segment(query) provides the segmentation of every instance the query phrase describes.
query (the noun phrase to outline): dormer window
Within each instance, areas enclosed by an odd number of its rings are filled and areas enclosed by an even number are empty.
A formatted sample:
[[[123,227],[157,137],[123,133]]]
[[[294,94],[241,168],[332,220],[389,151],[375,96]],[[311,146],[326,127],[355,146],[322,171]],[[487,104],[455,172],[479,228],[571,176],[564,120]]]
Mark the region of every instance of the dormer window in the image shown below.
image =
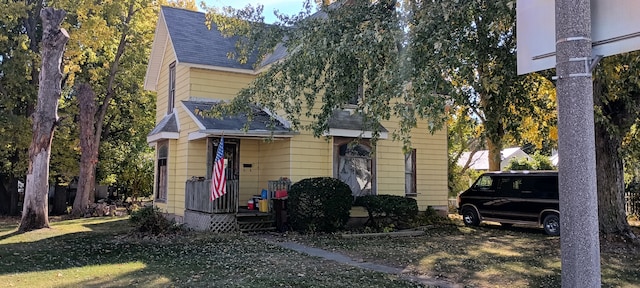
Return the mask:
[[[167,102],[168,107],[167,114],[171,114],[173,111],[175,101],[176,79],[176,62],[174,62],[169,65],[169,77],[168,98],[168,104]]]
[[[357,106],[358,106],[363,97],[363,86],[361,83],[358,87],[356,94],[352,97],[350,98],[347,106],[352,106],[350,107]]]

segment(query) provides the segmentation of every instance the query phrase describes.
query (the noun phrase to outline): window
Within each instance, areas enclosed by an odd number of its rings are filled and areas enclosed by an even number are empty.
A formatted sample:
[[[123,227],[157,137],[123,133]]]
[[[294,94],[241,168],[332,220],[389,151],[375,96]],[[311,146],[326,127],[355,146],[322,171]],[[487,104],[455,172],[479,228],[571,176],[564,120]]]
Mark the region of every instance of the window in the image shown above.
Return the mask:
[[[363,97],[363,93],[364,93],[362,84],[358,85],[358,86],[356,94],[352,96],[349,100],[347,104],[347,106],[358,106],[360,101],[362,101]]]
[[[475,188],[483,190],[488,190],[492,189],[493,181],[493,179],[489,176],[485,175],[481,177],[480,177],[476,183],[475,186]]]
[[[167,114],[171,114],[173,111],[175,99],[176,81],[176,63],[174,62],[170,64],[169,69],[169,77],[168,98],[168,104],[167,102],[168,107]]]
[[[405,154],[405,196],[417,196],[416,175],[416,149],[412,149],[409,153]]]
[[[375,163],[368,140],[362,140],[358,141],[352,138],[348,138],[334,137],[334,176],[345,183],[351,188],[352,194],[355,197],[366,195],[371,195],[375,194]]]
[[[167,171],[168,141],[163,141],[158,143],[157,148],[157,163],[156,196],[156,200],[166,201],[167,197]]]

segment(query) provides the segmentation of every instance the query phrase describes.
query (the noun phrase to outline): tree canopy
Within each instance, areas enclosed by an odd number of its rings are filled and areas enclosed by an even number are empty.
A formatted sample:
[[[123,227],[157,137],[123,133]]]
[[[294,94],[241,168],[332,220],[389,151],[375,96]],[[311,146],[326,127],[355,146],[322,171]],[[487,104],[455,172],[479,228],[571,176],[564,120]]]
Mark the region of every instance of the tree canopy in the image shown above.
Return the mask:
[[[490,148],[499,152],[503,138],[509,135],[518,142],[525,138],[537,144],[544,138],[539,135],[554,135],[555,122],[552,85],[538,75],[516,76],[515,33],[515,9],[513,1],[378,1],[354,0],[330,4],[320,3],[320,12],[309,16],[311,2],[306,2],[307,11],[293,16],[279,16],[280,22],[270,26],[261,23],[261,8],[248,6],[244,9],[209,9],[209,17],[225,35],[243,35],[232,55],[245,62],[251,57],[264,59],[280,45],[286,48],[288,55],[268,66],[248,88],[242,90],[228,108],[232,111],[240,111],[250,103],[256,103],[287,115],[295,128],[309,128],[317,137],[325,131],[333,109],[342,108],[357,95],[362,95],[357,107],[374,126],[378,121],[398,117],[402,125],[393,135],[410,147],[409,131],[415,127],[418,119],[427,119],[432,131],[443,127],[446,121],[445,106],[451,103],[481,123],[481,137],[489,141]],[[314,120],[309,123],[300,123],[301,115]],[[257,60],[258,65],[266,64]]]

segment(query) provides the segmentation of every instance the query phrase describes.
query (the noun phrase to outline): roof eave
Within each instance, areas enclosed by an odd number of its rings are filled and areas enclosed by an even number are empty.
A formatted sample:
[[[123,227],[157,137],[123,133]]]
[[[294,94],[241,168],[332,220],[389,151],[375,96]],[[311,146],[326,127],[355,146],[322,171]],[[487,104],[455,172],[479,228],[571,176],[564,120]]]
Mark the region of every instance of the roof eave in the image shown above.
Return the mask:
[[[156,25],[156,29],[154,35],[154,39],[147,67],[144,83],[144,90],[156,91],[161,68],[164,60],[164,56],[166,47],[169,42],[168,28],[165,21],[162,9],[159,14],[158,21]]]
[[[295,133],[288,131],[280,131],[258,130],[251,130],[247,131],[239,130],[227,130],[209,129],[189,133],[188,138],[189,141],[197,140],[206,138],[212,136],[227,136],[237,138],[267,138],[271,137],[276,138],[290,138],[294,137]]]

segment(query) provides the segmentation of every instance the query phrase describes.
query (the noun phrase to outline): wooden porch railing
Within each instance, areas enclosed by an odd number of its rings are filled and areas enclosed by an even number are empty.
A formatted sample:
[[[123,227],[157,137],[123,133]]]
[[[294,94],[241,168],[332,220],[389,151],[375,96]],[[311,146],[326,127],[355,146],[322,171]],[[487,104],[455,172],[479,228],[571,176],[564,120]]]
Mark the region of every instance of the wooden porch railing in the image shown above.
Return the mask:
[[[236,213],[238,209],[239,193],[239,180],[227,180],[226,187],[227,191],[225,195],[213,201],[210,201],[210,191],[211,179],[206,180],[189,180],[186,182],[185,193],[185,209],[195,211],[207,213]]]

